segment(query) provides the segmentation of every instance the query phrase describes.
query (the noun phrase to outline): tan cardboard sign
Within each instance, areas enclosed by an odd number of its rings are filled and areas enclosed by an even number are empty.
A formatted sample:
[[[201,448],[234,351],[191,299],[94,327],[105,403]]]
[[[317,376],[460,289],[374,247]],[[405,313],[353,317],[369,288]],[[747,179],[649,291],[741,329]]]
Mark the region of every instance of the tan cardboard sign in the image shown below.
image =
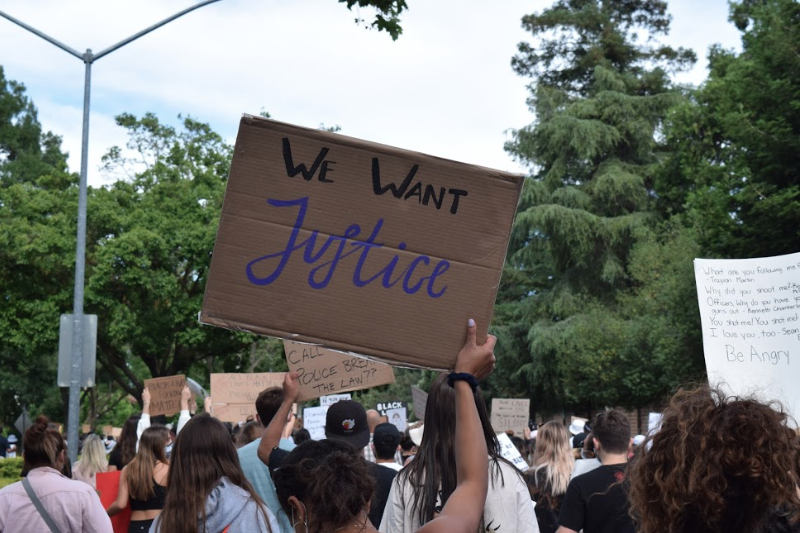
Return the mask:
[[[411,389],[413,404],[413,410],[417,420],[424,421],[426,405],[428,396],[428,393],[413,385],[412,384]]]
[[[233,422],[245,421],[248,417],[256,415],[255,402],[259,394],[267,388],[282,386],[285,373],[223,373],[210,375],[211,395],[213,407],[213,415],[222,421]]]
[[[81,433],[88,435],[90,432],[91,434],[91,425],[89,424],[83,424],[81,427]]]
[[[510,429],[514,431],[515,436],[522,436],[525,428],[529,422],[530,404],[530,399],[496,399],[492,399],[491,410],[491,422],[492,426],[496,432],[500,433]]]
[[[114,439],[118,439],[121,435],[122,431],[122,428],[114,427],[113,426],[111,433],[112,437],[114,437]]]
[[[172,415],[180,412],[180,402],[182,389],[186,386],[186,382],[185,375],[176,375],[149,379],[145,380],[144,384],[151,396],[150,411],[150,416],[167,415]]]
[[[311,343],[409,366],[450,369],[464,341],[467,319],[474,318],[479,325],[478,340],[483,343],[491,317],[514,215],[524,177],[329,133],[245,115],[241,120],[200,318],[202,323]]]
[[[299,402],[338,393],[369,388],[395,382],[394,372],[391,366],[359,357],[325,349],[319,346],[298,343],[286,340],[284,344],[289,370],[299,372],[300,389]]]
[[[102,429],[104,437],[105,436],[110,436],[112,435],[113,427],[114,426],[108,425],[104,426],[103,427]]]

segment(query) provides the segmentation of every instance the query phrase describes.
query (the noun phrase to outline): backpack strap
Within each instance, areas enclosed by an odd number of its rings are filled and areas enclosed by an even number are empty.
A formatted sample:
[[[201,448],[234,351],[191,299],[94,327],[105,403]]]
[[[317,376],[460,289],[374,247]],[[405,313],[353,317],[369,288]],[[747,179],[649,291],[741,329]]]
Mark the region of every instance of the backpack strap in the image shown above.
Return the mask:
[[[22,479],[22,484],[26,492],[32,501],[36,509],[52,533],[60,533],[60,531],[38,497],[32,487],[27,477]]]

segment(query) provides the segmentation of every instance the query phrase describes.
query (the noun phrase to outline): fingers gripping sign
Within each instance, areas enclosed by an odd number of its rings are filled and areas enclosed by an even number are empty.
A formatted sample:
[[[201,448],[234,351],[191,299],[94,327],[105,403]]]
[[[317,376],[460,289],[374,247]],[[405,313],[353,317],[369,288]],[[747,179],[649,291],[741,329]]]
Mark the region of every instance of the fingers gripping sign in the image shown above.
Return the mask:
[[[477,345],[477,327],[475,321],[471,319],[468,322],[467,334],[464,346],[459,353],[456,361],[455,372],[472,374],[479,381],[488,377],[493,370],[496,359],[493,352],[497,339],[492,335],[488,335],[485,343],[481,345]]]

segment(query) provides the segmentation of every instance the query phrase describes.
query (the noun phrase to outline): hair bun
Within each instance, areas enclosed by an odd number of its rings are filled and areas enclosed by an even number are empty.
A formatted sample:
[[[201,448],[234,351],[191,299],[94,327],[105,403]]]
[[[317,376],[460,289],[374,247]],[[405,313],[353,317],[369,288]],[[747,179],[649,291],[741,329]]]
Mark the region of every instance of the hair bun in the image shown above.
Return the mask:
[[[50,422],[48,418],[44,415],[38,415],[34,422],[35,425],[41,425],[48,426]]]

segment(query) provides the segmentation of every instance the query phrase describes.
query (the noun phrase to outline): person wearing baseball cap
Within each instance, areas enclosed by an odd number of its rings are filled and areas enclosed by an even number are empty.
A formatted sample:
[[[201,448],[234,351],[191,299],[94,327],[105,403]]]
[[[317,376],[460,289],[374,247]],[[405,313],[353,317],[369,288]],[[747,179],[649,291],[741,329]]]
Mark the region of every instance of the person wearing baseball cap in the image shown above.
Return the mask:
[[[383,423],[375,427],[373,441],[371,445],[375,453],[376,461],[380,466],[392,469],[399,472],[403,468],[395,459],[396,452],[398,451],[401,438],[401,434],[393,423]]]
[[[349,444],[362,454],[365,447],[369,444],[370,434],[366,411],[360,403],[352,400],[340,400],[329,407],[326,416],[325,434],[327,439],[341,441]],[[391,487],[393,481],[397,471],[368,461],[368,469],[376,484],[375,492],[370,507],[368,517],[373,524],[379,525],[381,520]],[[374,438],[378,438],[376,433]]]

